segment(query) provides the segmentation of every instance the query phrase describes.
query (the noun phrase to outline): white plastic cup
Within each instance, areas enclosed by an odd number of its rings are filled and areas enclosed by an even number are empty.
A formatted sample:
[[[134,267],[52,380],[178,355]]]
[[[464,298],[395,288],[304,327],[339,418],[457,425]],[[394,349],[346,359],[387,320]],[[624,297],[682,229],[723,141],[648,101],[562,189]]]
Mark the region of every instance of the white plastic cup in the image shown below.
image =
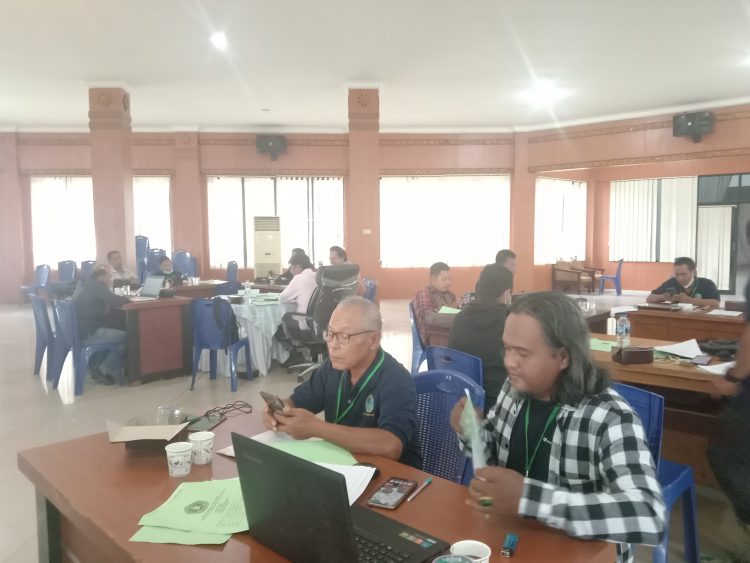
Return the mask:
[[[182,477],[186,476],[190,473],[192,452],[193,447],[190,442],[175,442],[168,444],[165,448],[167,458],[169,473],[170,477]]]
[[[200,278],[198,277],[189,277],[189,279],[190,285],[191,285],[195,286],[199,284]]]
[[[461,555],[469,558],[475,563],[488,563],[492,552],[488,545],[475,540],[463,540],[453,544],[450,549],[451,555]]]
[[[212,458],[212,452],[214,440],[214,433],[209,431],[200,431],[189,434],[189,440],[192,445],[192,463],[198,465],[202,465],[210,463]]]

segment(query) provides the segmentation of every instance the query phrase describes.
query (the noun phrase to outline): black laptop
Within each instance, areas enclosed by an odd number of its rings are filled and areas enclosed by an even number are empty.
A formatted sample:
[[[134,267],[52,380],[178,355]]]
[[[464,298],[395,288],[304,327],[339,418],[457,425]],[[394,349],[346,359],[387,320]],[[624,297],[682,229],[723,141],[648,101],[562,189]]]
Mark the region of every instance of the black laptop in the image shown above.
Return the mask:
[[[232,433],[232,439],[251,537],[293,562],[322,563],[387,562],[419,563],[431,560],[448,549],[448,544],[426,533],[407,526],[374,511],[357,505],[350,507],[344,477],[335,472],[239,434]]]

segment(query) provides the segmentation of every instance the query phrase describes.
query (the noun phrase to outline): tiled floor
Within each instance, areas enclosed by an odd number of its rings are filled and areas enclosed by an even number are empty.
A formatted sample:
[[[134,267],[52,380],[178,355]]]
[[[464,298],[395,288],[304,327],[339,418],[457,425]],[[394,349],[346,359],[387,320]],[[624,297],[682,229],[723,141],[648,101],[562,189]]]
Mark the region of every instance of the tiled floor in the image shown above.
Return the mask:
[[[88,384],[83,396],[75,398],[72,391],[72,376],[70,364],[65,366],[59,390],[51,390],[44,380],[44,365],[41,376],[33,376],[34,332],[31,307],[0,307],[0,438],[4,446],[0,452],[0,496],[5,507],[0,513],[0,562],[29,563],[37,560],[36,531],[33,488],[16,467],[16,453],[22,449],[103,431],[105,418],[123,422],[137,414],[153,412],[159,404],[181,405],[191,412],[202,412],[211,407],[243,399],[257,408],[262,408],[258,391],[262,389],[286,396],[296,384],[296,379],[277,367],[268,377],[249,382],[240,380],[238,393],[231,393],[226,380],[210,382],[204,373],[193,392],[189,391],[189,378],[182,378],[155,382],[135,387],[123,387]],[[705,551],[720,555],[720,545],[733,545],[739,537],[727,500],[719,491],[701,488],[699,492],[699,511],[701,539]],[[406,365],[410,364],[411,340],[406,301],[394,300],[381,303],[385,325],[383,347]],[[682,533],[679,509],[674,512],[670,561],[682,561]],[[593,297],[600,307],[635,303],[643,300],[643,294],[629,293],[619,298],[609,295]],[[650,561],[650,554],[643,549],[637,556],[638,561]]]

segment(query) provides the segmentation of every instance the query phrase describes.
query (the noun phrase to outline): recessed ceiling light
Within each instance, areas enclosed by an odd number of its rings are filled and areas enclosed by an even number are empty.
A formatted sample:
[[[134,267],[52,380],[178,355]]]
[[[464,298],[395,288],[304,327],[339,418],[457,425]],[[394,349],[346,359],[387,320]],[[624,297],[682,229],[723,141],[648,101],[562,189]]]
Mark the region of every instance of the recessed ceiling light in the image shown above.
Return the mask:
[[[554,82],[550,80],[538,80],[534,87],[528,89],[522,92],[519,96],[523,101],[531,105],[545,107],[550,106],[559,101],[569,96],[571,91],[560,87]]]
[[[227,38],[224,32],[215,32],[211,35],[210,40],[212,44],[217,50],[222,51],[226,51],[228,47],[228,43]]]
[[[264,112],[269,112],[271,111],[270,108],[262,108],[261,111]]]

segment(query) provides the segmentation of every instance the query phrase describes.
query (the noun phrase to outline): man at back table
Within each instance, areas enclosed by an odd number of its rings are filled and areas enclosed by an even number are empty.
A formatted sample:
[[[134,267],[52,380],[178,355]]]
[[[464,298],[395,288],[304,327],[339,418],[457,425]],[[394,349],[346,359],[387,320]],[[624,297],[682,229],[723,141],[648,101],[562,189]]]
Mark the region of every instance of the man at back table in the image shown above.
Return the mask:
[[[430,268],[430,276],[429,285],[419,290],[412,302],[416,324],[423,341],[425,338],[427,325],[431,324],[448,328],[454,317],[453,315],[439,315],[438,311],[444,306],[457,307],[458,305],[455,295],[450,291],[451,281],[450,267],[444,262],[435,262]]]
[[[286,406],[282,414],[272,415],[267,405],[264,411],[264,422],[268,428],[286,432],[296,439],[321,438],[338,445],[352,452],[385,456],[419,468],[421,461],[416,435],[416,394],[413,380],[406,369],[380,347],[382,320],[376,305],[361,297],[352,296],[342,301],[336,308],[324,333],[330,356],[315,372],[308,381],[297,387],[289,398],[284,400]],[[324,421],[314,415],[322,411],[326,414]]]
[[[288,286],[280,293],[279,300],[282,303],[292,303],[296,304],[296,312],[302,314],[306,313],[311,298],[317,286],[316,275],[311,262],[306,254],[293,254],[289,261],[289,270],[293,276]]]
[[[140,282],[135,273],[128,269],[124,268],[121,253],[115,249],[107,253],[107,260],[112,269],[112,281],[121,281],[130,284],[139,284]]]
[[[690,257],[679,257],[674,260],[674,275],[653,291],[647,298],[647,303],[656,303],[666,301],[677,303],[688,303],[698,306],[720,307],[720,295],[714,282],[706,278],[697,277],[696,264]]]
[[[163,256],[159,261],[159,265],[160,271],[153,275],[162,276],[164,279],[163,285],[167,288],[177,287],[182,285],[182,274],[174,269],[173,263],[169,257]]]
[[[100,364],[91,370],[93,379],[109,384],[114,383],[123,370],[123,366],[127,335],[125,331],[102,326],[111,309],[120,307],[129,301],[127,297],[115,295],[110,289],[113,281],[110,266],[101,265],[94,268],[89,278],[79,284],[72,298],[77,314],[81,342],[85,345],[115,341],[120,343],[120,348],[110,351]]]

